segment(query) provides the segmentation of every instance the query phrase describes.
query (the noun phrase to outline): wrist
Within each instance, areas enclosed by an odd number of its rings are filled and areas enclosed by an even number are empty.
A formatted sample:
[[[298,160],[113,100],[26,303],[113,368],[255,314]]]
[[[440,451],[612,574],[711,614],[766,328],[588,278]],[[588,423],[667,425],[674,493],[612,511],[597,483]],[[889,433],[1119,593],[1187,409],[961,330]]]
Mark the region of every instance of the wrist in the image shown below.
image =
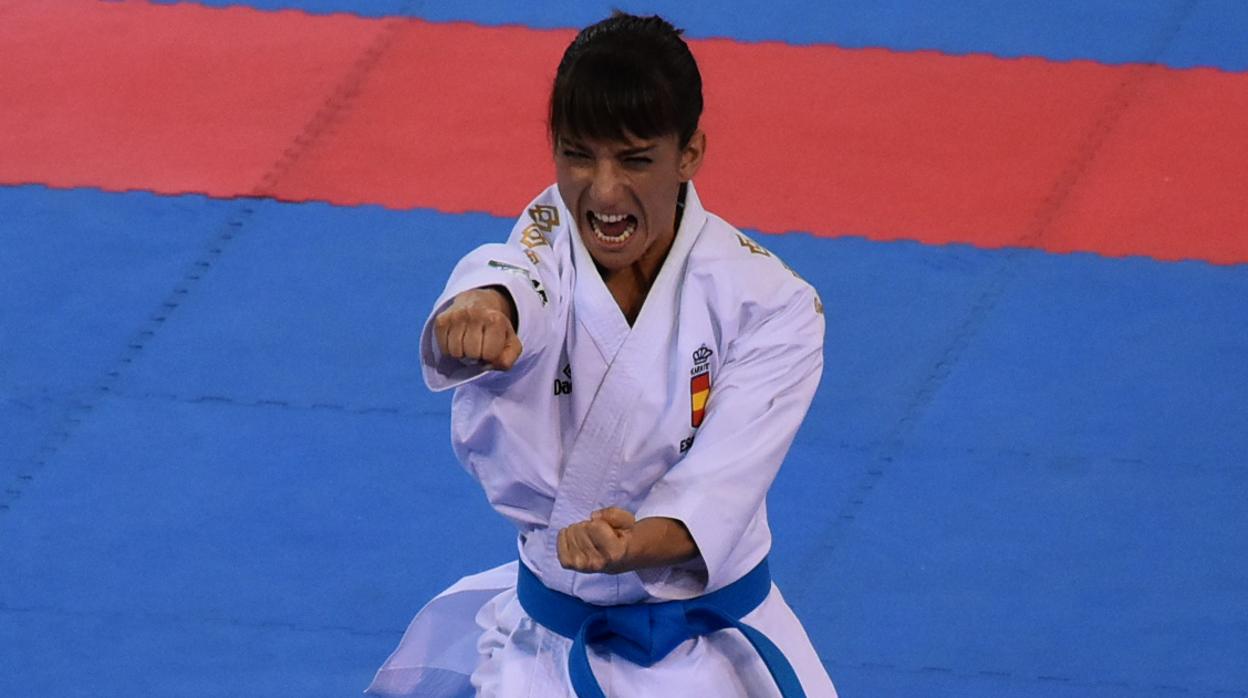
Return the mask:
[[[518,330],[518,313],[513,299],[509,291],[505,286],[499,285],[493,285],[474,290],[488,294],[489,302],[493,307],[509,319],[512,325],[513,330]]]
[[[699,552],[686,526],[678,520],[664,517],[654,517],[639,520],[632,528],[625,563],[629,571],[640,569],[665,567],[686,562],[696,557]]]

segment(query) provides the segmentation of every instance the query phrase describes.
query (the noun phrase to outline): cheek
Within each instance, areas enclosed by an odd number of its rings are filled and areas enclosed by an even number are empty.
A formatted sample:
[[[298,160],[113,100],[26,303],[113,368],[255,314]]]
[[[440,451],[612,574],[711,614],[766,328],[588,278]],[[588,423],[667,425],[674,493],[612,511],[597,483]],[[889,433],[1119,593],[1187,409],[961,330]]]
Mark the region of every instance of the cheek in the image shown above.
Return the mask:
[[[652,225],[660,225],[661,221],[675,215],[675,208],[680,186],[679,182],[664,182],[651,185],[641,198],[647,218]]]
[[[592,169],[588,167],[556,162],[555,173],[556,179],[560,184],[567,185],[571,188],[583,188],[584,184],[592,180]]]
[[[582,187],[579,186],[575,177],[569,176],[567,172],[556,171],[556,184],[561,198],[566,208],[575,214],[576,210],[575,206],[580,194]]]

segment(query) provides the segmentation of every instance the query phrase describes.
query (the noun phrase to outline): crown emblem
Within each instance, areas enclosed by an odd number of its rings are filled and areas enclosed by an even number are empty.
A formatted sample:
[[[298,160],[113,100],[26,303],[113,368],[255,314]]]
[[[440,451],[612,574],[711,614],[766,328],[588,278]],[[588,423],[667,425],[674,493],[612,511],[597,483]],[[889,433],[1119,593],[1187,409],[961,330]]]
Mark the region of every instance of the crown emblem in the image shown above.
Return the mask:
[[[693,353],[693,359],[695,364],[704,364],[708,362],[713,354],[713,351],[704,345],[703,345]]]

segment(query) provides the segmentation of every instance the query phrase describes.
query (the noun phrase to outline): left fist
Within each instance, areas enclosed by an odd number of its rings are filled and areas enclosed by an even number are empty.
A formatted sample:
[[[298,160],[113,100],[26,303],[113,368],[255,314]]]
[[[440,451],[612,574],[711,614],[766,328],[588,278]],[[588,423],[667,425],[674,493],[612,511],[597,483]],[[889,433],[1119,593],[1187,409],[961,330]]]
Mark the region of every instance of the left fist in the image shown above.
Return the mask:
[[[558,554],[560,563],[564,568],[585,573],[617,573],[629,570],[629,545],[636,519],[630,512],[615,507],[610,507],[592,512],[590,519],[564,528],[558,535]]]

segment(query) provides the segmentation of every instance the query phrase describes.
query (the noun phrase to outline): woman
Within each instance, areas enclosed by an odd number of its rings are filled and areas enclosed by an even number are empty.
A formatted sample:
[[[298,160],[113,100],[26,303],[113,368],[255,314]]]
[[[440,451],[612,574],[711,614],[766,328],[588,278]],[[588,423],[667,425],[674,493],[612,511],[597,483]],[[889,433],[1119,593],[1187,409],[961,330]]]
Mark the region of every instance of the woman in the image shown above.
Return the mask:
[[[706,152],[706,135],[697,128],[702,108],[701,75],[679,31],[663,20],[618,14],[580,32],[560,62],[551,96],[549,121],[558,183],[535,198],[505,244],[483,245],[458,264],[421,336],[425,379],[434,391],[455,387],[451,435],[457,455],[496,509],[518,527],[519,561],[462,580],[424,607],[369,689],[377,695],[594,696],[835,696],[835,691],[805,632],[766,573],[770,543],[765,496],[815,391],[822,370],[823,310],[816,292],[769,252],[702,208],[692,183]]]

